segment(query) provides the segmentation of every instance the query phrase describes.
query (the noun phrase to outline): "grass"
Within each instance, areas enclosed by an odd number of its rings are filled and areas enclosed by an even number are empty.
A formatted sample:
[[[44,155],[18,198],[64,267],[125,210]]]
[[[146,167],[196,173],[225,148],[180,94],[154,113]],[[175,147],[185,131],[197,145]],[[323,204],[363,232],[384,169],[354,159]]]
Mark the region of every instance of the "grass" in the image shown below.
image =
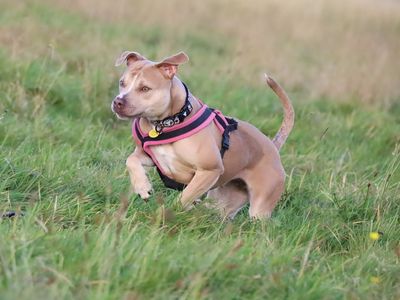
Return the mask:
[[[250,121],[271,137],[277,131],[282,117],[281,107],[275,96],[257,79],[254,60],[258,56],[254,46],[260,35],[248,36],[249,56],[237,58],[237,48],[245,38],[240,27],[237,36],[226,35],[231,28],[220,19],[200,29],[207,15],[194,11],[192,21],[186,15],[157,22],[158,9],[147,19],[147,3],[138,2],[139,19],[131,21],[131,12],[118,5],[112,10],[108,2],[101,2],[89,11],[90,1],[76,1],[75,6],[66,8],[66,1],[3,1],[0,5],[0,40],[4,46],[0,51],[0,212],[14,210],[25,213],[23,217],[0,219],[0,299],[289,299],[398,299],[400,295],[400,170],[400,112],[398,87],[383,75],[385,91],[376,86],[356,85],[361,90],[356,93],[344,85],[344,91],[353,95],[335,100],[337,84],[323,86],[316,80],[316,93],[308,93],[318,72],[329,75],[315,59],[328,48],[317,49],[304,57],[293,57],[285,51],[275,62],[267,61],[259,67],[276,70],[272,74],[285,87],[293,99],[297,115],[295,128],[281,152],[287,175],[286,191],[272,218],[263,222],[250,222],[246,208],[231,222],[221,220],[216,212],[201,206],[189,212],[181,212],[175,204],[178,194],[165,189],[153,171],[155,194],[148,203],[126,196],[129,186],[124,160],[133,148],[129,124],[115,119],[108,106],[116,91],[119,71],[113,68],[114,59],[123,50],[132,48],[156,60],[183,48],[192,60],[180,70],[181,76],[196,95],[230,115]],[[380,44],[369,36],[374,49],[382,47],[391,58],[397,46],[399,27],[388,26],[396,23],[397,5],[387,0],[365,15],[366,32],[380,32],[388,39]],[[233,1],[229,9],[238,16],[241,7],[251,29],[257,26],[263,10],[252,21],[250,12],[255,9]],[[350,1],[348,15],[342,16],[331,6],[334,32],[341,20],[346,25],[360,1]],[[361,83],[364,75],[352,68],[354,56],[349,55],[338,67],[349,64],[349,73],[340,79]],[[307,81],[299,82],[296,67],[306,63],[315,71],[304,70]],[[398,75],[397,60],[390,64],[383,63],[388,73]],[[377,242],[369,239],[369,232],[383,232]],[[208,9],[226,7],[224,2],[217,2]],[[312,32],[316,44],[323,32]],[[279,45],[280,35],[271,35],[272,40]],[[302,52],[298,44],[293,44],[292,52]],[[165,9],[171,14],[176,0]],[[286,60],[287,66],[279,71],[280,62]],[[349,44],[337,50],[350,51]],[[295,8],[288,6],[287,14],[292,14]],[[285,72],[295,66],[293,75]],[[320,19],[317,9],[312,15]],[[104,16],[109,11],[110,23]]]

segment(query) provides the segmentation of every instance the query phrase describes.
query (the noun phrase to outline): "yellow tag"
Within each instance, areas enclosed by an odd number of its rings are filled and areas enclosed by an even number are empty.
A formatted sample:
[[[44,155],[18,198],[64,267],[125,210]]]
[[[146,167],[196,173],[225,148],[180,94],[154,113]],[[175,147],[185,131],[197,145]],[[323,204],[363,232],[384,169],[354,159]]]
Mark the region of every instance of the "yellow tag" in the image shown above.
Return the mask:
[[[155,138],[159,136],[159,134],[155,129],[151,129],[153,130],[150,130],[148,134],[150,136],[148,137]]]

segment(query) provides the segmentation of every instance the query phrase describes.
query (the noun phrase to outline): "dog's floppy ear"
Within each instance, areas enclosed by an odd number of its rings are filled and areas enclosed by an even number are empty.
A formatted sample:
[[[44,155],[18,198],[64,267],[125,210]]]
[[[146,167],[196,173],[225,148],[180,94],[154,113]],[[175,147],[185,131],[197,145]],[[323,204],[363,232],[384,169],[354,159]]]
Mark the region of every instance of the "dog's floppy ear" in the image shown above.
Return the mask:
[[[136,52],[128,51],[124,51],[117,59],[115,63],[115,66],[118,66],[126,62],[127,66],[128,66],[133,62],[141,60],[145,60],[146,58],[140,54]]]
[[[178,67],[178,65],[185,63],[189,61],[189,57],[183,52],[180,52],[176,54],[166,58],[160,62],[156,63],[156,67],[159,68],[163,75],[167,78],[172,79],[175,74],[176,74]]]

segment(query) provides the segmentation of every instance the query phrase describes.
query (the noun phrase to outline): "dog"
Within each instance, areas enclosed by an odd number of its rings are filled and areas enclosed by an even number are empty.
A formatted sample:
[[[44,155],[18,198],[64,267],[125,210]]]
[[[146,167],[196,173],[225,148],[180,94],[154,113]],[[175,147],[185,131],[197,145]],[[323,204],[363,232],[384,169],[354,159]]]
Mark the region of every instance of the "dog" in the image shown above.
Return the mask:
[[[189,209],[204,195],[214,200],[223,217],[233,218],[242,207],[249,203],[249,214],[251,218],[261,219],[270,217],[284,190],[285,182],[285,172],[280,159],[279,150],[286,140],[294,125],[294,109],[288,96],[278,83],[266,74],[266,82],[279,98],[284,108],[284,118],[280,129],[272,140],[267,137],[254,126],[246,122],[225,117],[221,112],[209,108],[191,93],[187,87],[177,76],[178,67],[190,60],[184,51],[168,57],[158,62],[152,62],[137,52],[125,51],[116,60],[115,66],[126,64],[126,68],[119,81],[119,93],[112,102],[111,108],[118,118],[133,120],[133,133],[136,143],[135,151],[127,158],[126,163],[133,191],[146,200],[151,196],[152,186],[146,174],[147,167],[156,166],[165,183],[170,183],[183,189],[180,198],[180,203],[184,209]]]

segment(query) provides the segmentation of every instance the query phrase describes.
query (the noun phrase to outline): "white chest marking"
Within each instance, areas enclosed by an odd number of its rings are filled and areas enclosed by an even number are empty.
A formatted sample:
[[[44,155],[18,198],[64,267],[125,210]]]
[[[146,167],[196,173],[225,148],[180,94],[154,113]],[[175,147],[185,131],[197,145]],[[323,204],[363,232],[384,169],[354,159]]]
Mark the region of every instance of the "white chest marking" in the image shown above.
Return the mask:
[[[159,164],[162,169],[166,174],[171,173],[173,173],[172,174],[177,172],[177,170],[174,165],[176,162],[177,157],[174,150],[172,146],[168,145],[163,145],[161,146],[154,146],[153,145],[152,150]]]

